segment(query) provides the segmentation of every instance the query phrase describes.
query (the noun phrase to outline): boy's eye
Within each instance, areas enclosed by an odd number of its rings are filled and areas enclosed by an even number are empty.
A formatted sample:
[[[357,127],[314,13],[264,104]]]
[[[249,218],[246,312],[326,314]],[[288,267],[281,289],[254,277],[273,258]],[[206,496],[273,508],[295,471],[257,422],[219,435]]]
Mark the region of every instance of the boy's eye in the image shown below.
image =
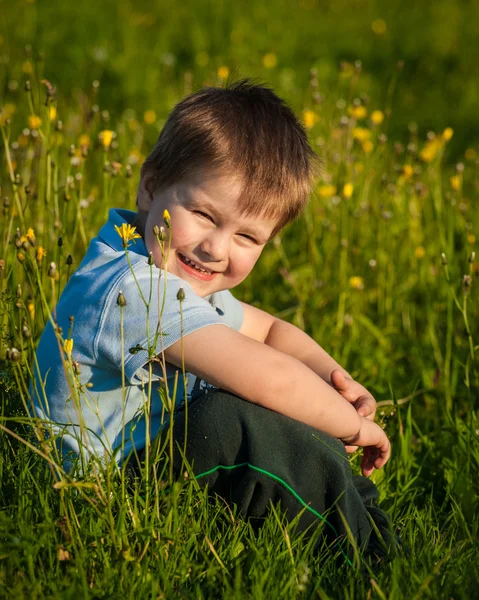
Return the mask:
[[[238,234],[245,239],[246,239],[251,242],[256,244],[257,242],[257,240],[251,236],[247,234]]]
[[[212,217],[206,213],[205,213],[201,211],[195,210],[194,213],[204,218],[205,218],[214,223],[214,221]]]

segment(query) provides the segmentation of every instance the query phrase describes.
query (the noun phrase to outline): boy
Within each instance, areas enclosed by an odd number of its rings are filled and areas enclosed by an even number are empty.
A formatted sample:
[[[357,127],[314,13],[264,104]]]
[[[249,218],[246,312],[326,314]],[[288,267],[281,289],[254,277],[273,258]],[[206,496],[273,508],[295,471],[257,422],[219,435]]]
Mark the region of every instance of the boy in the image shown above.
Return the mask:
[[[371,531],[370,514],[383,530],[387,518],[373,505],[378,492],[366,478],[352,478],[344,447],[363,446],[362,472],[367,476],[387,462],[391,450],[383,429],[374,423],[375,401],[363,386],[355,382],[320,346],[298,328],[235,299],[229,291],[248,276],[267,241],[301,212],[310,193],[316,158],[295,115],[270,89],[243,81],[224,88],[206,88],[186,98],[174,108],[142,170],[137,199],[138,213],[111,209],[108,223],[101,229],[80,266],[67,285],[56,308],[57,323],[66,333],[70,318],[74,347],[67,354],[78,375],[68,378],[55,332],[48,324],[38,347],[39,376],[45,383],[46,395],[35,394],[37,415],[54,422],[64,452],[82,457],[112,455],[120,462],[132,453],[143,455],[167,418],[158,390],[165,381],[172,397],[175,377],[180,370],[175,397],[174,434],[198,478],[216,492],[237,503],[245,516],[264,517],[271,502],[280,502],[290,519],[303,510],[298,527],[304,528],[322,519],[331,538],[346,534],[347,524],[359,544],[366,547]],[[182,456],[177,450],[174,468],[181,475]],[[183,392],[182,363],[189,375]],[[167,361],[165,370],[155,355]]]

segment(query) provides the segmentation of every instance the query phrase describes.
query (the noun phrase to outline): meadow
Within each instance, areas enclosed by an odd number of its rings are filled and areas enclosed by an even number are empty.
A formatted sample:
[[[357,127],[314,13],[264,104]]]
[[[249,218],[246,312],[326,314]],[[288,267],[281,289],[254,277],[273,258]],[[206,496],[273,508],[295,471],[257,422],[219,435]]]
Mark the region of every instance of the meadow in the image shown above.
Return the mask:
[[[204,6],[195,22],[186,19],[190,4],[172,19],[169,37],[156,40],[159,62],[133,69],[133,62],[150,49],[155,25],[160,26],[159,11],[135,8],[136,28],[124,25],[128,3],[118,2],[118,13],[108,21],[110,3],[98,8],[105,44],[95,28],[86,29],[87,43],[83,49],[67,8],[53,2],[48,9],[22,3],[26,16],[16,30],[2,36],[3,65],[0,105],[1,154],[0,287],[0,598],[381,598],[477,598],[479,519],[479,419],[478,242],[479,140],[470,125],[476,123],[466,92],[457,111],[447,111],[448,81],[440,82],[428,106],[421,103],[422,85],[408,85],[408,62],[397,62],[392,35],[384,41],[386,23],[373,8],[363,16],[371,36],[355,47],[353,37],[334,47],[344,60],[316,60],[298,52],[299,16],[295,13],[290,41],[280,39],[280,17],[286,9],[278,3],[278,17],[250,48],[247,18],[218,4],[217,22]],[[378,418],[393,443],[393,456],[384,469],[372,475],[404,549],[379,566],[367,563],[357,551],[350,562],[298,536],[275,509],[258,533],[221,499],[209,501],[193,480],[173,484],[167,472],[157,473],[154,466],[133,482],[113,467],[95,469],[76,481],[63,471],[54,447],[45,438],[46,426],[33,417],[28,389],[36,344],[62,290],[112,206],[134,209],[139,169],[171,107],[183,95],[204,84],[223,85],[228,77],[253,74],[269,82],[297,111],[325,165],[305,214],[268,244],[252,274],[235,292],[238,297],[302,327],[374,394],[378,402]],[[470,60],[465,45],[452,66],[438,60],[436,71],[460,79]],[[431,23],[425,39],[448,42]],[[89,5],[79,19],[93,24],[94,8]],[[384,54],[381,66],[358,58],[378,56]],[[46,32],[56,15],[63,28]],[[266,4],[259,2],[256,17],[265,19]],[[71,365],[71,347],[64,345],[65,361]],[[59,48],[66,49],[59,66],[54,59]],[[359,472],[359,455],[351,458],[354,472]],[[316,9],[313,1],[304,3],[303,12]],[[348,3],[338,3],[345,16]],[[230,45],[219,51],[226,36]]]

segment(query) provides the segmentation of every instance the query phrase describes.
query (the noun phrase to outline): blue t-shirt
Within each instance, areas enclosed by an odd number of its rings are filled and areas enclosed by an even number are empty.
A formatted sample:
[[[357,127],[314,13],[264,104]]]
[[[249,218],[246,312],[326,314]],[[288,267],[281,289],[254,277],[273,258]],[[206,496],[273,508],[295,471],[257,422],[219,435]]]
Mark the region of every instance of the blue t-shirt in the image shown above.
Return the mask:
[[[133,222],[135,212],[111,209],[108,221],[92,241],[84,259],[67,284],[55,309],[56,321],[65,340],[74,317],[71,336],[74,342],[71,360],[78,364],[79,374],[73,378],[71,370],[66,371],[61,356],[65,355],[49,322],[46,326],[37,349],[38,369],[36,373],[33,396],[37,416],[53,423],[63,453],[106,455],[123,448],[116,456],[118,461],[133,449],[142,450],[147,442],[147,421],[151,440],[168,418],[158,389],[164,385],[163,370],[159,361],[149,361],[148,348],[152,357],[185,336],[203,327],[220,324],[239,330],[243,320],[242,305],[226,290],[202,299],[183,279],[147,264],[148,255],[143,239],[129,245],[130,268],[121,240],[114,227]],[[175,400],[176,410],[184,404],[184,382],[181,370],[167,364],[166,379],[169,395],[173,398],[174,380],[178,376]],[[190,401],[213,387],[192,374],[187,374],[187,396]],[[120,290],[125,297],[126,305],[122,311],[117,301]],[[180,287],[184,288],[185,298],[180,305],[177,295]],[[39,379],[45,384],[45,395],[41,389]],[[123,367],[125,386],[121,385]],[[150,364],[153,373],[150,379]]]

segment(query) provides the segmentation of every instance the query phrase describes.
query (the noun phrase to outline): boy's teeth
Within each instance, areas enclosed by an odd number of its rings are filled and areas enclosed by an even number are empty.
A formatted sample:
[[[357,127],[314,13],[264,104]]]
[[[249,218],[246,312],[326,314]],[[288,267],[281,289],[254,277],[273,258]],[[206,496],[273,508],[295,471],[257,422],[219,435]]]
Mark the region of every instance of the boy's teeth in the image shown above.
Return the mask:
[[[183,261],[192,266],[196,269],[202,272],[204,272],[210,274],[213,272],[211,271],[200,267],[190,259],[183,255],[182,254]]]

